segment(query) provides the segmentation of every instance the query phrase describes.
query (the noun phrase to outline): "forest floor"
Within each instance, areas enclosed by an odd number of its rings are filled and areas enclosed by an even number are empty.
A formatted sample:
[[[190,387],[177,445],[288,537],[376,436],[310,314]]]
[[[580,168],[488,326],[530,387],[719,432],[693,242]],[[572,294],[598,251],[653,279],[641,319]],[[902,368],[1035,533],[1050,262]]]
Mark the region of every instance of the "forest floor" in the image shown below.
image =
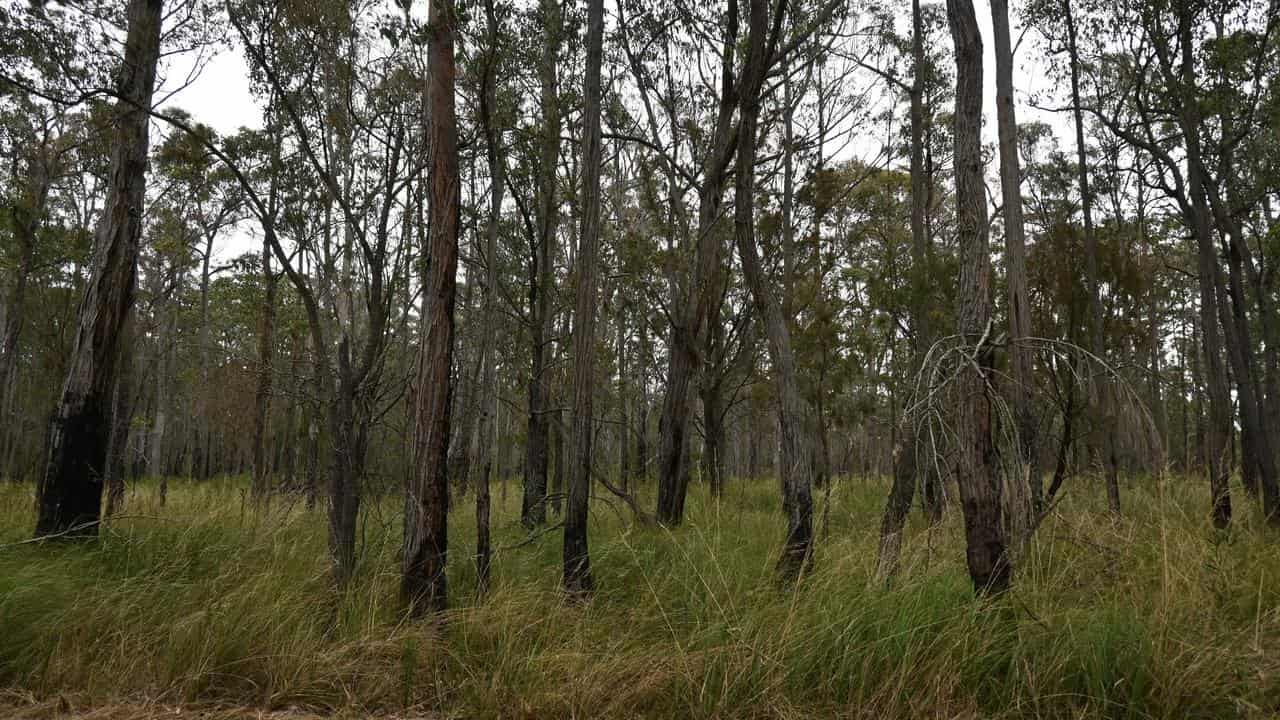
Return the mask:
[[[899,579],[888,589],[872,581],[884,484],[845,478],[817,502],[818,547],[814,571],[790,593],[776,587],[772,570],[783,532],[774,481],[735,482],[718,504],[693,487],[685,525],[671,530],[634,523],[625,505],[601,497],[592,505],[591,551],[598,592],[587,605],[565,603],[557,591],[561,550],[557,531],[530,539],[518,522],[518,485],[494,485],[494,586],[478,603],[470,554],[474,536],[470,497],[459,499],[451,520],[450,611],[443,625],[405,622],[397,601],[400,500],[367,501],[358,574],[346,592],[336,592],[328,579],[324,513],[287,498],[257,510],[246,500],[245,481],[231,478],[202,483],[173,480],[164,508],[151,481],[132,487],[124,510],[93,544],[23,543],[34,524],[30,486],[0,486],[0,716],[26,718],[253,718],[690,717],[694,718],[907,717],[1280,717],[1280,539],[1240,497],[1233,529],[1217,532],[1207,524],[1208,490],[1197,480],[1129,478],[1124,485],[1125,517],[1109,517],[1100,485],[1078,478],[1018,562],[1015,589],[999,602],[975,602],[967,579],[958,507],[935,529],[913,518]]]

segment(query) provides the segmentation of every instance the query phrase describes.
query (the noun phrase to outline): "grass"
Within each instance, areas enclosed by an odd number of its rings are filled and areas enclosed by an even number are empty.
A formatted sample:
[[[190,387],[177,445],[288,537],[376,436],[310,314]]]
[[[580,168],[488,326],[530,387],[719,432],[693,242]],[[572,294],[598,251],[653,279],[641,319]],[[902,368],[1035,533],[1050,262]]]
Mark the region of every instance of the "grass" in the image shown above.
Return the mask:
[[[20,544],[34,524],[29,486],[0,487],[0,677],[14,711],[58,713],[58,707],[173,706],[442,717],[618,717],[767,718],[830,717],[1260,718],[1280,715],[1280,555],[1275,536],[1239,501],[1236,526],[1225,534],[1209,527],[1207,491],[1198,482],[1134,480],[1125,488],[1126,517],[1112,521],[1099,490],[1080,480],[1019,563],[1015,590],[1001,603],[976,603],[967,582],[958,510],[935,530],[912,524],[899,581],[887,589],[871,581],[883,485],[849,478],[836,487],[814,572],[791,594],[778,591],[771,574],[782,531],[772,480],[734,484],[718,505],[694,487],[685,526],[674,530],[632,525],[622,507],[599,499],[592,507],[592,561],[599,592],[587,605],[567,604],[559,594],[559,532],[548,533],[521,548],[517,490],[495,487],[495,573],[492,593],[481,602],[473,594],[471,498],[460,500],[451,520],[451,611],[443,627],[404,621],[396,598],[400,521],[395,497],[367,505],[360,571],[347,592],[335,592],[327,576],[324,515],[278,499],[266,512],[245,505],[242,478],[203,483],[171,482],[168,507],[157,507],[155,487],[143,482],[132,491],[125,511],[94,544]]]

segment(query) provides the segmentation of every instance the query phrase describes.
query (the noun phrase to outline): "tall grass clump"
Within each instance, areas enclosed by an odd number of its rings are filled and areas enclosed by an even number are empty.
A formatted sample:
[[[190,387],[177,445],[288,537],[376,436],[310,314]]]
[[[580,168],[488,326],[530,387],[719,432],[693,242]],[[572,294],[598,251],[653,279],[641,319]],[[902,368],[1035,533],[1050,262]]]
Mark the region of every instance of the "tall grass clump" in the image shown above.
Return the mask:
[[[599,591],[589,604],[564,603],[558,591],[560,550],[557,531],[530,540],[518,521],[518,488],[495,486],[495,562],[492,589],[482,600],[475,597],[469,498],[458,498],[451,526],[451,610],[442,623],[407,623],[397,600],[398,501],[394,496],[368,502],[358,571],[347,589],[335,589],[328,574],[324,515],[283,496],[260,508],[246,499],[243,477],[200,483],[172,480],[166,506],[148,481],[132,488],[126,508],[93,543],[24,543],[34,523],[30,487],[0,487],[0,684],[28,704],[69,697],[81,708],[124,702],[357,714],[437,713],[449,717],[997,717],[1092,718],[1273,717],[1280,710],[1280,553],[1263,522],[1246,514],[1225,534],[1206,522],[1207,492],[1194,480],[1134,480],[1126,489],[1128,516],[1112,519],[1099,490],[1082,480],[1058,506],[1021,558],[1014,590],[998,601],[977,602],[968,584],[958,511],[935,528],[913,518],[899,576],[887,587],[874,581],[876,534],[885,488],[880,482],[846,477],[831,489],[813,572],[788,591],[777,587],[772,570],[783,530],[773,481],[739,481],[717,502],[695,487],[685,525],[671,530],[635,522],[626,508],[601,496],[591,506],[592,553]]]

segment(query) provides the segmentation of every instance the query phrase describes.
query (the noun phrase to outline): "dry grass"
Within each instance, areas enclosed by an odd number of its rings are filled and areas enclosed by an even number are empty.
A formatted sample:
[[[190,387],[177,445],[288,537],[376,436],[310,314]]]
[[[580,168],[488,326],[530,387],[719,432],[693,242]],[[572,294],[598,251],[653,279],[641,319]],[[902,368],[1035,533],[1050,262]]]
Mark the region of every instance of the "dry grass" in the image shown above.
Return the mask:
[[[565,604],[558,594],[559,533],[497,555],[492,595],[477,603],[469,559],[472,513],[460,504],[453,517],[450,581],[454,606],[443,628],[404,622],[396,602],[399,519],[394,498],[369,504],[359,576],[345,594],[332,590],[326,572],[323,514],[278,502],[263,513],[243,505],[240,481],[171,484],[169,507],[158,508],[150,484],[140,485],[99,544],[15,545],[32,527],[30,488],[0,488],[0,653],[0,714],[15,717],[116,717],[302,718],[320,715],[410,717],[696,717],[700,718],[899,717],[1273,717],[1280,713],[1280,557],[1275,536],[1245,510],[1231,532],[1215,533],[1206,522],[1207,492],[1195,482],[1134,480],[1124,489],[1128,516],[1115,522],[1106,513],[1100,489],[1077,483],[1026,553],[1010,596],[996,605],[974,602],[965,575],[958,513],[934,530],[912,525],[899,581],[889,589],[873,585],[875,536],[884,486],[850,479],[838,485],[815,571],[793,594],[776,590],[771,570],[782,535],[773,482],[738,483],[718,505],[694,488],[687,525],[673,531],[629,525],[621,510],[599,500],[592,508],[592,554],[600,593],[586,606]],[[521,542],[517,492],[495,488],[495,543],[501,547]]]

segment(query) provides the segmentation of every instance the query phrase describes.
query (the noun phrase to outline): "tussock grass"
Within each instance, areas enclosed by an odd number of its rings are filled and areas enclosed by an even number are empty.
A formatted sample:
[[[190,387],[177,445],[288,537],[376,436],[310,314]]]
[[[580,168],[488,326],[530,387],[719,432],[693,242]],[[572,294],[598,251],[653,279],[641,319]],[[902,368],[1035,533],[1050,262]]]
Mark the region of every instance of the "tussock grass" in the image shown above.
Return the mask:
[[[776,588],[772,571],[783,531],[772,480],[734,483],[719,504],[693,488],[686,526],[673,530],[632,525],[625,509],[600,498],[592,505],[592,562],[600,592],[585,606],[565,604],[558,593],[560,534],[552,531],[521,548],[517,488],[494,487],[496,563],[492,593],[481,602],[474,595],[470,498],[459,499],[451,524],[451,610],[443,626],[404,622],[397,600],[398,499],[367,502],[360,569],[348,591],[335,592],[328,578],[324,515],[282,498],[263,510],[245,504],[242,478],[203,483],[171,481],[168,506],[160,509],[153,485],[141,483],[97,544],[23,544],[34,522],[30,487],[0,487],[0,681],[13,708],[55,708],[67,697],[110,718],[112,706],[186,705],[357,716],[798,718],[975,717],[1108,718],[1273,717],[1280,713],[1280,540],[1240,503],[1235,528],[1219,534],[1206,522],[1207,492],[1197,481],[1135,479],[1125,488],[1126,518],[1110,519],[1100,489],[1079,481],[1020,560],[1014,592],[998,603],[976,602],[967,583],[958,510],[934,529],[913,518],[899,579],[889,588],[873,583],[876,536],[885,488],[881,483],[845,478],[835,489],[814,572],[789,594]]]

